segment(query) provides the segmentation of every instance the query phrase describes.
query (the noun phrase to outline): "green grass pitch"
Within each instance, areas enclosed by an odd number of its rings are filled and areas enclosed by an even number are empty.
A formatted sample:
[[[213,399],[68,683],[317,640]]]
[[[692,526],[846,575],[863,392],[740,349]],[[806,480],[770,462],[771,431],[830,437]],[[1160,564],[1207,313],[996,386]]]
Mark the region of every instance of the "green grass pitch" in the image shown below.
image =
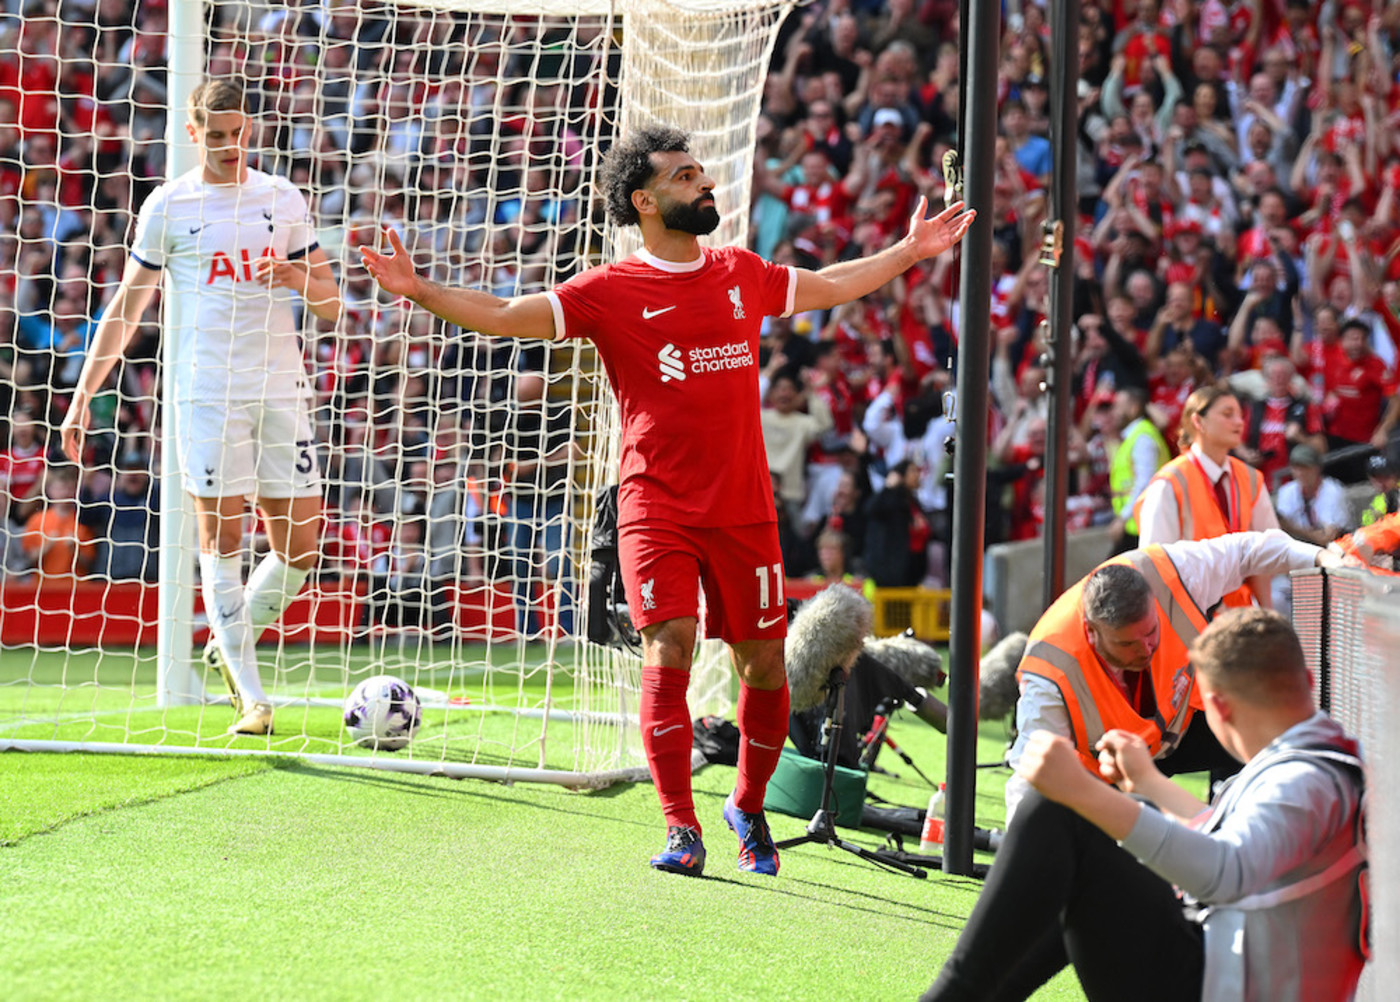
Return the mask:
[[[309,707],[306,737],[277,759],[12,753],[0,755],[0,995],[9,1000],[347,1000],[361,998],[496,1000],[908,999],[926,988],[957,937],[982,885],[935,872],[925,881],[890,873],[833,848],[807,845],[786,850],[777,879],[738,873],[720,808],[734,781],[734,768],[708,765],[694,777],[709,859],[703,879],[656,873],[645,864],[664,834],[651,785],[623,784],[584,794],[544,785],[458,781],[308,764],[290,756],[339,742],[336,714]],[[90,734],[130,723],[146,728],[153,712],[124,714],[105,683],[124,672],[141,683],[150,655],[112,652],[103,684],[65,690],[15,685],[17,678],[55,679],[63,669],[56,656],[6,650],[0,668],[0,721],[13,720],[22,701],[50,700],[47,734]],[[890,733],[926,774],[943,778],[944,738],[906,712],[897,714]],[[895,803],[922,807],[931,790],[888,751],[879,763],[899,775],[872,775],[871,791]],[[175,710],[162,726],[213,744],[231,716],[227,706]],[[982,769],[976,799],[979,824],[1000,826],[1004,769]],[[1083,998],[1073,972],[1065,972],[1036,996],[1047,1001]],[[1007,735],[997,723],[984,726],[979,758],[997,760]],[[806,819],[771,814],[775,838],[801,835]],[[872,849],[884,845],[884,833],[842,829],[843,837]],[[435,740],[431,719],[418,743]]]

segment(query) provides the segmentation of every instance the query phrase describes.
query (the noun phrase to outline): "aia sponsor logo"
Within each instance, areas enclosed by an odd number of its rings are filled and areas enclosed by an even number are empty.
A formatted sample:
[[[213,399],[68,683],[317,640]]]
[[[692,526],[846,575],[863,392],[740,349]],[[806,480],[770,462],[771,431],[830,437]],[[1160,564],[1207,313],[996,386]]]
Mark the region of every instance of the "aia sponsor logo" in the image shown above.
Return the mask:
[[[255,280],[254,263],[258,257],[273,256],[273,251],[270,247],[252,255],[247,249],[239,249],[236,257],[222,251],[215,251],[210,259],[210,265],[205,284],[212,284],[223,278],[233,282],[251,282]]]

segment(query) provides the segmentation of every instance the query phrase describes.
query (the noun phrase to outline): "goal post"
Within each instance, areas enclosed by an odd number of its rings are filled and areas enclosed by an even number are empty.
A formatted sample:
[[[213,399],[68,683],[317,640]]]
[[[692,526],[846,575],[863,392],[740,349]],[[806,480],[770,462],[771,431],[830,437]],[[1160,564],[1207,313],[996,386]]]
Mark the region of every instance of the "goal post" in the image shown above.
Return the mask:
[[[159,495],[160,539],[158,605],[156,706],[198,705],[205,697],[202,673],[197,670],[193,641],[194,596],[196,589],[195,563],[190,554],[198,546],[193,503],[184,491],[166,490]],[[184,128],[184,109],[204,73],[201,4],[177,1],[170,10],[168,101],[165,126],[168,176],[176,177],[198,166],[198,156]],[[161,424],[160,481],[165,484],[177,484],[179,473],[172,421]],[[163,371],[174,371],[182,345],[177,338],[162,338],[161,361]],[[177,327],[189,306],[173,296],[163,301],[164,318]]]
[[[26,96],[17,109],[18,151],[0,150],[0,171],[22,176],[14,198],[0,199],[13,229],[16,385],[0,417],[12,470],[19,424],[32,423],[49,458],[23,499],[7,503],[16,559],[0,580],[0,749],[287,755],[414,772],[590,786],[646,775],[637,723],[640,664],[633,652],[584,640],[593,514],[597,493],[617,477],[617,413],[602,368],[588,343],[526,344],[461,331],[380,292],[359,263],[358,248],[396,230],[423,274],[508,295],[542,291],[591,265],[631,253],[639,237],[604,222],[595,181],[601,152],[623,131],[652,120],[685,128],[716,185],[722,220],[712,242],[745,242],[757,117],[778,28],[793,4],[727,1],[323,3],[138,0],[134,27],[70,20],[60,7],[0,32],[0,63],[13,59],[53,98],[51,124]],[[177,469],[169,378],[190,346],[159,333],[182,327],[194,306],[165,291],[103,391],[80,474],[60,461],[56,431],[74,384],[72,333],[107,306],[128,252],[138,211],[158,183],[192,168],[197,154],[184,135],[186,97],[202,77],[242,76],[252,105],[251,166],[304,192],[317,239],[333,265],[346,308],[334,326],[296,305],[323,495],[319,565],[257,647],[261,681],[277,710],[273,736],[226,736],[233,714],[219,677],[200,664],[208,629],[197,572],[194,518]],[[355,748],[340,726],[340,703],[359,680],[382,672],[405,677],[426,705],[424,728],[408,749],[391,754]],[[692,679],[693,713],[731,713],[731,669],[721,644],[703,640]],[[76,510],[69,567],[25,553],[28,518]],[[251,511],[244,520],[243,581],[265,557],[271,540]],[[143,524],[130,493],[146,489]],[[249,274],[235,256],[228,265],[237,280]]]

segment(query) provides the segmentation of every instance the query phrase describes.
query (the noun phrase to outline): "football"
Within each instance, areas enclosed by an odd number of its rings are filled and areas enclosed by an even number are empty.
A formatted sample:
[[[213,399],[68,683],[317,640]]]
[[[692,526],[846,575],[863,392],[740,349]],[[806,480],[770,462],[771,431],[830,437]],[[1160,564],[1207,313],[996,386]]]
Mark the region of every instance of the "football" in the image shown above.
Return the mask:
[[[357,745],[377,750],[397,751],[408,745],[420,727],[422,718],[421,705],[412,688],[403,680],[390,675],[377,675],[361,681],[344,702],[343,720],[347,731]]]

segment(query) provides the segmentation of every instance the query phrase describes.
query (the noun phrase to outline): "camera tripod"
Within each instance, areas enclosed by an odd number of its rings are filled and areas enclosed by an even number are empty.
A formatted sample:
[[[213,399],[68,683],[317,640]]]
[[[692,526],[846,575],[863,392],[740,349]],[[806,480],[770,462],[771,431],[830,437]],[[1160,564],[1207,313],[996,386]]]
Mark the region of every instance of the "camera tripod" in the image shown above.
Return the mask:
[[[916,765],[912,759],[888,734],[889,723],[894,711],[900,708],[903,704],[901,700],[892,697],[880,702],[876,707],[873,725],[869,734],[865,738],[865,743],[860,760],[861,766],[871,771],[876,771],[876,760],[884,745],[888,745],[894,753],[922,779],[936,790],[938,786]]]
[[[778,850],[813,842],[836,847],[881,867],[922,879],[927,877],[926,871],[907,862],[902,861],[883,851],[871,850],[844,840],[836,833],[835,813],[831,808],[840,734],[844,710],[845,670],[839,665],[831,670],[827,685],[826,719],[822,725],[824,773],[824,783],[819,807],[807,826],[806,834],[775,843]]]

